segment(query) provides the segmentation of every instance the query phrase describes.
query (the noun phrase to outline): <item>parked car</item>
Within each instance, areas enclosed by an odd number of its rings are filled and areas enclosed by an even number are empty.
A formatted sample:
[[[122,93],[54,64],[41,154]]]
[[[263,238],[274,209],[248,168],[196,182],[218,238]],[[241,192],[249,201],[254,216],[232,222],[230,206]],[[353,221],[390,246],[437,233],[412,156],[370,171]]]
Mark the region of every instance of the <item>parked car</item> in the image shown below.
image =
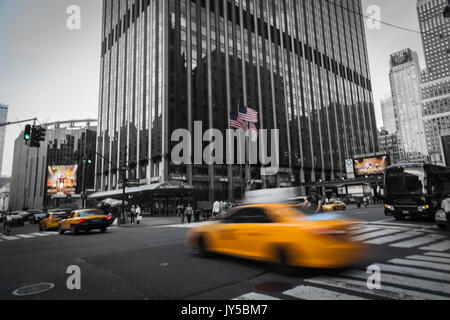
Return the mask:
[[[450,223],[447,219],[447,216],[444,210],[439,210],[436,212],[435,219],[436,225],[441,229],[450,231],[449,225],[450,227]]]
[[[12,227],[23,227],[25,223],[25,221],[23,219],[21,214],[16,212],[14,213],[12,213]]]
[[[41,221],[42,220],[46,218],[47,214],[43,212],[39,212],[41,213],[36,213],[30,216],[29,219],[30,224],[39,224]]]

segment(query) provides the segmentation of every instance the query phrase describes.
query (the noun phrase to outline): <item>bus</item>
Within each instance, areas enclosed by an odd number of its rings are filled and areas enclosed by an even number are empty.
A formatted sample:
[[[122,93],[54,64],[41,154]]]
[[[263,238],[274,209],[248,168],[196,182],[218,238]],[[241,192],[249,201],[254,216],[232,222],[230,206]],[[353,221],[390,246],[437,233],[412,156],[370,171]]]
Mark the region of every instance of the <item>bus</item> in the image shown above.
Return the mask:
[[[407,218],[417,218],[421,217],[430,219],[434,219],[437,211],[439,210],[442,202],[450,193],[450,168],[436,165],[419,163],[413,163],[409,164],[401,164],[390,166],[385,170],[385,216],[393,216],[396,220],[401,221]]]

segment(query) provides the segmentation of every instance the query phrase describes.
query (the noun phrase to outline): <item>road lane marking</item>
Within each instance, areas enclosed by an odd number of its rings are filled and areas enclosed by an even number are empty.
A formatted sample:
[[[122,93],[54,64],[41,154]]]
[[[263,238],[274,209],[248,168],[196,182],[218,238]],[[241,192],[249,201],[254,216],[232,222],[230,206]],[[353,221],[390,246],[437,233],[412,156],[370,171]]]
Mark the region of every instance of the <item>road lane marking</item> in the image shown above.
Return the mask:
[[[435,244],[425,247],[419,248],[422,250],[439,251],[445,251],[450,250],[450,240],[448,240]]]
[[[25,239],[34,238],[36,237],[32,235],[22,234],[21,235],[17,235],[15,236],[21,238]]]
[[[418,255],[415,255],[407,257],[407,259],[416,260],[426,261],[431,262],[436,262],[441,263],[450,264],[450,259],[446,258],[436,257],[422,256]]]
[[[380,245],[389,243],[405,239],[410,238],[417,236],[421,236],[425,234],[423,233],[422,233],[414,231],[409,231],[411,232],[406,232],[394,235],[392,235],[375,239],[370,239],[372,240],[365,241],[365,243],[370,244],[376,245]]]
[[[60,233],[56,231],[47,231],[49,232],[44,232],[45,234],[52,235],[57,235]]]
[[[399,285],[413,288],[417,289],[423,289],[436,292],[445,293],[450,295],[450,286],[446,283],[439,282],[408,277],[383,273],[382,276],[382,283],[390,283],[395,285]],[[343,273],[345,276],[354,277],[363,280],[367,280],[368,276],[366,272],[360,271],[352,271]]]
[[[389,261],[389,263],[401,265],[404,265],[416,267],[422,267],[430,269],[433,269],[441,271],[450,271],[450,265],[442,264],[438,263],[434,263],[422,261],[411,260],[401,259],[394,259]]]
[[[366,240],[375,238],[401,232],[400,230],[387,229],[387,230],[374,231],[374,232],[364,234],[351,238],[355,241],[364,241]]]
[[[252,292],[251,293],[243,295],[237,298],[233,299],[234,300],[254,300],[258,301],[258,300],[262,301],[273,300],[280,300],[280,299],[266,295],[261,294]]]
[[[430,243],[435,242],[444,238],[446,238],[446,236],[434,234],[430,234],[425,236],[406,241],[393,244],[389,245],[393,247],[406,248],[411,248],[416,247]]]
[[[449,297],[442,296],[416,291],[389,286],[383,284],[380,290],[368,290],[366,281],[333,277],[317,277],[319,278],[306,279],[305,282],[321,285],[331,286],[336,288],[355,291],[361,293],[379,297],[384,299],[405,300],[421,300],[425,299],[430,300],[450,300]]]
[[[310,286],[306,285],[303,285],[287,291],[282,294],[304,300],[369,300],[359,296],[351,295],[324,289]]]
[[[51,234],[41,233],[31,233],[31,235],[42,237],[48,236]]]
[[[450,254],[435,252],[429,252],[425,253],[425,255],[438,257],[449,258],[450,258]]]
[[[429,279],[434,280],[446,281],[450,282],[450,274],[448,273],[441,272],[422,269],[410,267],[401,266],[385,264],[381,264],[377,263],[377,264],[381,269],[382,273],[385,272],[397,273],[408,276],[415,276]]]

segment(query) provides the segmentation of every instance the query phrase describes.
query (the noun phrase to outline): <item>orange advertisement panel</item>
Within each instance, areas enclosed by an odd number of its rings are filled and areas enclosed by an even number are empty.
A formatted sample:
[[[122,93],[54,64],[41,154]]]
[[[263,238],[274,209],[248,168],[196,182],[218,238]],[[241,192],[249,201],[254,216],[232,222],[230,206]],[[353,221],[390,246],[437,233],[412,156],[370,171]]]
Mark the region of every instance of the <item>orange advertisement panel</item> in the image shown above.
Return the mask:
[[[76,193],[78,165],[62,166],[53,165],[48,167],[47,192],[48,195],[71,195]]]
[[[354,166],[356,176],[375,175],[382,175],[389,165],[388,160],[388,156],[380,156],[378,157],[366,158],[362,159],[358,159],[354,160]]]

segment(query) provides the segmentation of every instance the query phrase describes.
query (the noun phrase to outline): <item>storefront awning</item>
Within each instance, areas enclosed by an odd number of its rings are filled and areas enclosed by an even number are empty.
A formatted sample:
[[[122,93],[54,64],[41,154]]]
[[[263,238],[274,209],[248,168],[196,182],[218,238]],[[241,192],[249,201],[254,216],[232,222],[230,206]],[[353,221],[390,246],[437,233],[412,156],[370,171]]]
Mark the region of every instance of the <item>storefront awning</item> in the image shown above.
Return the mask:
[[[167,182],[153,184],[135,187],[127,187],[124,192],[128,195],[133,194],[143,193],[174,192],[190,191],[195,190],[193,186],[187,183],[179,181],[171,181]],[[102,192],[97,192],[89,195],[88,199],[92,200],[97,199],[101,199],[119,197],[123,194],[123,190],[121,189]]]

